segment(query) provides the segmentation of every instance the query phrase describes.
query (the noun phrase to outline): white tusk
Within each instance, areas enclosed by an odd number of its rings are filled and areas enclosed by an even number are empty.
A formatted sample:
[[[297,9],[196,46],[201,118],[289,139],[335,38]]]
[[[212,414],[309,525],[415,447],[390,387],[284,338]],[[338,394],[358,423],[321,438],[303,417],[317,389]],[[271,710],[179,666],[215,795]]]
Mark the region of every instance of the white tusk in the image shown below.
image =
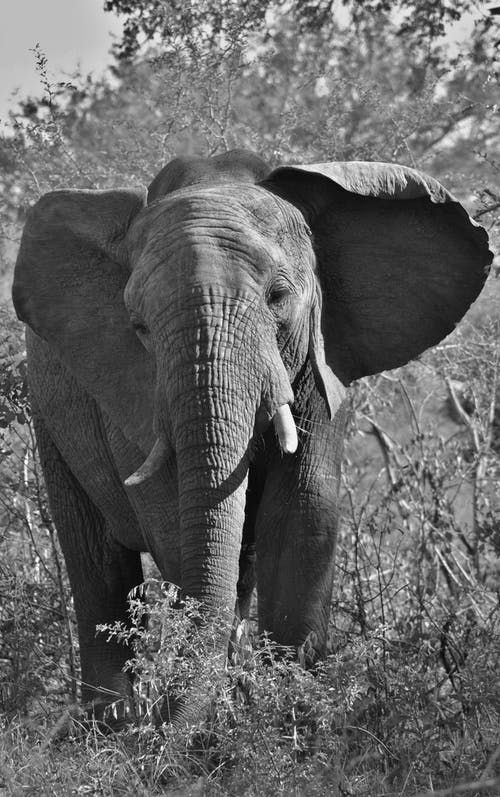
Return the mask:
[[[158,437],[149,455],[142,465],[123,482],[127,487],[134,486],[142,483],[157,471],[165,461],[168,450],[167,444],[164,439]]]
[[[284,404],[277,409],[273,419],[275,430],[278,437],[281,448],[284,453],[293,453],[297,450],[298,444],[298,438],[295,423],[290,408],[288,404]]]

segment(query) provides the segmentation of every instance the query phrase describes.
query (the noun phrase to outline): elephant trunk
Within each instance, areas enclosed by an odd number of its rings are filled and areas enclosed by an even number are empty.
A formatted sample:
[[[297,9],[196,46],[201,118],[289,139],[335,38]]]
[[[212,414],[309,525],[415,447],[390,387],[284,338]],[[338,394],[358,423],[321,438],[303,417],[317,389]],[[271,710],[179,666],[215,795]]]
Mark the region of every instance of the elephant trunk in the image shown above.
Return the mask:
[[[246,490],[252,438],[257,414],[268,421],[275,416],[275,426],[283,451],[294,451],[297,446],[296,430],[288,404],[294,399],[291,385],[274,340],[263,331],[255,345],[257,323],[248,306],[240,309],[226,300],[217,302],[212,299],[203,306],[198,305],[183,324],[182,332],[171,331],[165,335],[164,366],[156,354],[160,379],[157,388],[157,415],[155,423],[160,437],[147,461],[130,479],[143,479],[161,461],[164,445],[162,441],[168,436],[175,449],[178,475],[182,594],[197,599],[209,615],[221,615],[215,646],[222,662],[227,653],[231,625],[236,604],[239,561],[245,515]],[[188,721],[204,709],[185,700],[175,708],[175,714],[183,721]]]
[[[257,412],[275,420],[275,427],[284,451],[294,451],[297,445],[296,430],[288,403],[294,400],[290,382],[275,342],[259,325],[251,306],[223,300],[217,302],[212,299],[204,308],[197,307],[181,343],[175,346],[176,356],[171,361],[166,390],[170,429],[176,452],[178,472],[182,575],[183,592],[200,600],[208,609],[234,611],[240,550],[245,514],[246,487],[252,440]]]
[[[177,438],[177,452],[183,593],[202,601],[207,609],[233,611],[236,597],[239,551],[244,520],[246,487],[248,468],[248,442],[252,433],[252,424],[238,413],[238,420],[214,419],[204,422],[196,418],[186,420],[184,430]]]

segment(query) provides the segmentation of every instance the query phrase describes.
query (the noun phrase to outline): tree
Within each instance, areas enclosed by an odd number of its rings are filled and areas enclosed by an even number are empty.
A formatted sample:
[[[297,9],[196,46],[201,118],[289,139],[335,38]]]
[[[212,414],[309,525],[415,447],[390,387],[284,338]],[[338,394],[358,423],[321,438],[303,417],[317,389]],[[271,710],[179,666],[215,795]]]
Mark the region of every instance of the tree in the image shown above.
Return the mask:
[[[122,179],[148,181],[162,164],[179,152],[209,154],[235,146],[255,148],[271,160],[368,159],[396,160],[430,169],[454,185],[452,163],[461,162],[460,184],[472,177],[495,196],[498,191],[496,172],[491,167],[499,141],[495,97],[494,22],[479,12],[473,2],[454,3],[452,9],[444,2],[389,3],[376,0],[344,3],[344,16],[335,13],[333,2],[305,3],[294,0],[252,0],[243,5],[235,0],[178,3],[174,0],[144,0],[133,4],[124,0],[107,0],[105,9],[125,15],[124,36],[116,49],[111,77],[95,81],[77,75],[70,83],[50,84],[43,53],[36,54],[45,96],[26,100],[15,120],[16,135],[5,145],[18,163],[27,197],[64,183],[86,187],[110,186],[119,174]],[[442,34],[444,23],[462,16],[473,11],[474,29],[464,53],[452,56]],[[41,156],[49,147],[50,159]],[[488,167],[481,153],[487,153]]]
[[[132,3],[128,0],[105,0],[104,9],[125,17],[122,39],[114,50],[119,59],[130,59],[137,55],[145,45],[160,41],[168,47],[180,41],[189,47],[196,48],[196,44],[216,47],[228,32],[242,36],[265,26],[271,19],[282,21],[293,16],[302,32],[319,32],[328,38],[336,29],[337,3],[333,0],[251,0],[243,5],[233,0],[204,0],[194,3],[183,3],[178,0],[142,0]],[[431,44],[444,35],[447,23],[458,21],[467,12],[480,16],[480,4],[471,0],[460,0],[451,5],[444,0],[411,0],[342,0],[346,26],[355,28],[358,33],[364,27],[369,27],[375,17],[389,19],[397,35],[413,37],[424,44]]]

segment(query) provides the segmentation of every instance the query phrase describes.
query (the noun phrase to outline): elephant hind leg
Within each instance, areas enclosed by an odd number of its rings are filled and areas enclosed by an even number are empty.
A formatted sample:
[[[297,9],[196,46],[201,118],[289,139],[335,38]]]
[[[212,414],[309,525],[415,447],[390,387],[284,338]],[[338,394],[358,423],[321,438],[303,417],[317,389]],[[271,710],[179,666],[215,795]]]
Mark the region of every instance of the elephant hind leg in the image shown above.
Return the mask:
[[[139,553],[124,548],[111,537],[106,521],[72,473],[53,442],[42,419],[35,416],[35,428],[42,468],[45,476],[50,507],[65,560],[73,595],[78,627],[82,676],[82,700],[91,706],[96,717],[101,719],[105,714],[105,707],[117,700],[123,720],[130,712],[131,685],[129,676],[123,672],[123,666],[132,653],[129,648],[114,641],[107,642],[105,633],[96,634],[96,625],[112,623],[117,620],[128,624],[127,599],[128,592],[143,580]]]

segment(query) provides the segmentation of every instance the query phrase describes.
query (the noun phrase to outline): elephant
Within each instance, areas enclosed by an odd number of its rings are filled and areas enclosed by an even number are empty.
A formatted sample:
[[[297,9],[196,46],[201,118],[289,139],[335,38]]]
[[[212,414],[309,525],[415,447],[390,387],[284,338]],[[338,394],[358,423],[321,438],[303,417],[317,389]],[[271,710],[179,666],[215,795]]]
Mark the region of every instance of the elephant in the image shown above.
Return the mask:
[[[272,167],[256,154],[235,149],[213,157],[179,157],[164,166],[147,189],[141,186],[102,190],[54,190],[41,197],[28,213],[14,273],[13,300],[17,315],[26,325],[28,377],[37,442],[51,509],[71,582],[79,633],[83,701],[97,712],[118,696],[130,701],[130,678],[123,668],[130,655],[125,646],[96,633],[96,625],[127,621],[127,594],[143,580],[140,553],[149,550],[164,579],[199,601],[207,616],[247,617],[254,587],[258,597],[258,624],[277,644],[299,648],[307,639],[311,660],[324,657],[332,591],[339,506],[339,484],[349,385],[361,377],[403,365],[448,335],[481,291],[491,262],[487,234],[437,180],[407,166],[377,162],[344,162]],[[170,712],[173,723],[190,722],[203,708],[188,693]],[[222,663],[228,651],[230,626],[217,639]]]

